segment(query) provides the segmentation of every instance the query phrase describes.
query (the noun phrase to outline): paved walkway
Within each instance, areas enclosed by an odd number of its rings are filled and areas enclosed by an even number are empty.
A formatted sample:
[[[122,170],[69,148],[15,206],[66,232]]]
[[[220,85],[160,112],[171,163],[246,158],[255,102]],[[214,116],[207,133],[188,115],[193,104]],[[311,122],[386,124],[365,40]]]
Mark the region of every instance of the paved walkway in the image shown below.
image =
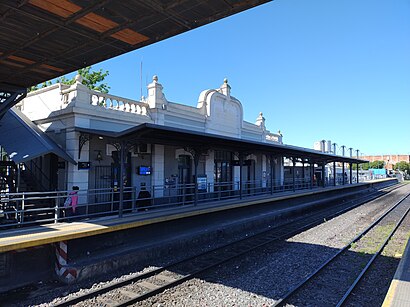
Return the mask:
[[[385,307],[399,307],[410,306],[410,237],[405,249],[405,250],[394,277],[387,294],[382,306]]]

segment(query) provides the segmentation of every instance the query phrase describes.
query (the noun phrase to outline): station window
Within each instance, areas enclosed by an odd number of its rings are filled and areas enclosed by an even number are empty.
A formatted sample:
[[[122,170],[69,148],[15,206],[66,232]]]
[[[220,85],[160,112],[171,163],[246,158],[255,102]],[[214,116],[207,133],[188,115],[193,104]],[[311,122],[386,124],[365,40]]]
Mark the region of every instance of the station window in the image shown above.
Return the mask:
[[[216,151],[215,154],[215,161],[214,182],[220,183],[223,182],[231,182],[232,180],[232,164],[231,162],[233,157],[232,152],[224,151]]]

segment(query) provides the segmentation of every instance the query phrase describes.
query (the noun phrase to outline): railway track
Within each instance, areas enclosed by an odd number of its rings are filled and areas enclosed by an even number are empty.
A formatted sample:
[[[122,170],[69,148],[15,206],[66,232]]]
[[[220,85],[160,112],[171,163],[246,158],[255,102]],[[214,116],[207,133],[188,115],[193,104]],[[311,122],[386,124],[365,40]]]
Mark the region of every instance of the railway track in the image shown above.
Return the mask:
[[[167,266],[152,270],[148,272],[104,287],[97,290],[93,290],[85,294],[71,298],[53,306],[71,306],[79,303],[82,305],[127,306],[146,299],[184,282],[204,272],[273,242],[287,238],[308,229],[365,203],[380,197],[400,187],[402,185],[395,185],[381,190],[327,209],[323,209],[313,214],[299,218],[295,220],[271,229],[243,239],[228,244],[203,253],[177,262]]]
[[[273,306],[283,306],[287,304],[294,305],[305,304],[309,305],[313,297],[321,296],[322,302],[332,306],[343,306],[352,294],[358,284],[369,271],[377,258],[381,253],[389,241],[396,232],[410,211],[410,205],[403,202],[410,197],[410,193],[403,197],[388,209],[376,220],[341,249],[321,265],[312,273],[282,296]],[[362,240],[370,242],[375,242],[379,243],[376,251],[371,255],[367,256],[366,263],[350,260],[357,255],[352,250]],[[322,275],[334,276],[336,272],[342,271],[339,267],[343,267],[343,263],[349,266],[358,266],[351,268],[351,273],[356,273],[353,280],[352,275],[348,279],[352,279],[351,283],[347,286],[338,283],[333,279],[326,282],[326,278]],[[375,229],[384,221],[389,218],[394,219],[390,216],[394,213],[400,214],[400,218],[395,223],[391,230],[381,238],[377,231],[373,231],[372,237],[369,238],[370,232]],[[337,302],[329,301],[341,292],[340,288],[345,287]],[[331,291],[332,298],[324,302],[323,297]],[[326,290],[319,286],[326,283]],[[320,288],[321,293],[314,294]],[[332,282],[334,284],[329,286]]]

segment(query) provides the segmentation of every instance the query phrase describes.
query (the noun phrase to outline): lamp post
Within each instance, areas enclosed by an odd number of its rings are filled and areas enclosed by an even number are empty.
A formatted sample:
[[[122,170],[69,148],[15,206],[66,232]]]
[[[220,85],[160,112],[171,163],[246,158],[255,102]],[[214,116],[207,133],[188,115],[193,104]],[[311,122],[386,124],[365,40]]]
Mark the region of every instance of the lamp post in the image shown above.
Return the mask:
[[[333,185],[336,186],[336,175],[337,177],[336,170],[336,161],[334,161],[333,164]],[[332,144],[333,146],[333,154],[336,155],[336,145],[338,144],[334,143]]]
[[[365,159],[363,157],[367,156],[366,155],[366,154],[362,152],[361,155],[362,159]],[[364,165],[361,165],[361,168],[364,172],[363,166]],[[369,168],[369,163],[367,163],[368,165]],[[365,176],[364,178],[366,178]]]
[[[345,183],[345,165],[343,161],[342,163],[342,185],[346,184]],[[342,150],[342,155],[344,158],[345,154],[345,147],[347,146],[343,145],[341,146]]]
[[[356,183],[359,183],[359,163],[357,163],[356,166]],[[358,160],[359,156],[359,151],[360,150],[356,149],[356,157]]]
[[[387,160],[386,169],[386,178],[388,173],[389,173],[388,170],[389,170],[388,167],[390,159],[389,160],[390,156]]]

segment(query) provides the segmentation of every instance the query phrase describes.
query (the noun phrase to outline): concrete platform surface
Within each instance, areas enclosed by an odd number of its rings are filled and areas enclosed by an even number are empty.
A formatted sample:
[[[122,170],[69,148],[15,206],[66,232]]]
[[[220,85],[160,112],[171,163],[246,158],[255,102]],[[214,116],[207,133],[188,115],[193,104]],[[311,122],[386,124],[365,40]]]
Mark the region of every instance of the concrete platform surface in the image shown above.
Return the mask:
[[[406,307],[410,306],[410,237],[404,252],[404,253],[394,276],[394,277],[382,306],[385,307]]]
[[[65,283],[71,283],[99,276],[132,266],[143,267],[166,257],[173,257],[182,253],[194,244],[207,246],[216,242],[222,242],[234,237],[242,238],[256,229],[265,229],[282,223],[293,216],[297,216],[319,208],[366,195],[371,191],[379,190],[382,194],[384,188],[395,182],[378,181],[342,186],[281,192],[270,195],[257,196],[204,203],[197,205],[183,205],[160,210],[154,206],[147,211],[139,211],[125,214],[123,218],[116,216],[108,216],[67,223],[60,223],[0,231],[0,293],[44,281],[59,280]]]

